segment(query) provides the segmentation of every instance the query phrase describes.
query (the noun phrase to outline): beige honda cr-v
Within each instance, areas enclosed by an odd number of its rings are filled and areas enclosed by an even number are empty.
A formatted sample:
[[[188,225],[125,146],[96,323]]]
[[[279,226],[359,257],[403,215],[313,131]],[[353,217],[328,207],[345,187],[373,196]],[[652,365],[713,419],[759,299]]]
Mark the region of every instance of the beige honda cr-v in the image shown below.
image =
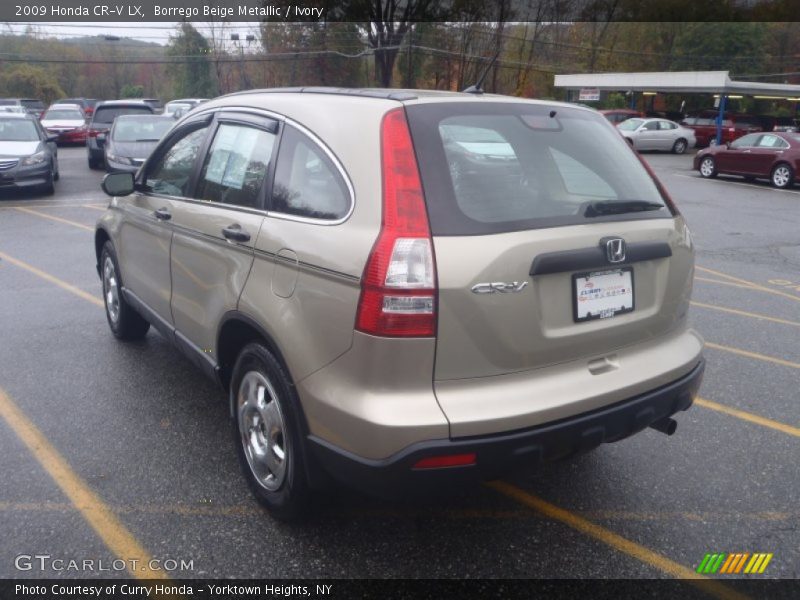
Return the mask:
[[[109,325],[118,339],[142,338],[152,325],[227,391],[242,468],[255,495],[278,517],[294,516],[312,490],[333,478],[370,490],[411,488],[487,478],[593,448],[651,427],[670,434],[676,429],[672,414],[690,407],[703,375],[702,340],[686,323],[693,275],[693,246],[686,223],[659,182],[613,127],[598,112],[572,105],[487,95],[416,91],[297,88],[246,92],[218,98],[192,111],[175,125],[135,177],[124,173],[107,175],[103,187],[113,198],[96,229],[96,251]]]

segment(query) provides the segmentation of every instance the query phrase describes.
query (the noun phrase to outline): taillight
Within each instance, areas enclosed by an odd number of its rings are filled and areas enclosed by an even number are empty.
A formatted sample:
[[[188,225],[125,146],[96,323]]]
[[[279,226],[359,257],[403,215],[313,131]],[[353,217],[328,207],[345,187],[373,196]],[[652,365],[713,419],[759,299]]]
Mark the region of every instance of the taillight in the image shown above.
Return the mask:
[[[372,335],[394,337],[430,337],[435,335],[437,288],[433,246],[418,167],[408,126],[403,108],[387,112],[382,122],[381,135],[383,190],[383,210],[381,230],[367,261],[362,279],[362,288],[356,320],[356,329]]]

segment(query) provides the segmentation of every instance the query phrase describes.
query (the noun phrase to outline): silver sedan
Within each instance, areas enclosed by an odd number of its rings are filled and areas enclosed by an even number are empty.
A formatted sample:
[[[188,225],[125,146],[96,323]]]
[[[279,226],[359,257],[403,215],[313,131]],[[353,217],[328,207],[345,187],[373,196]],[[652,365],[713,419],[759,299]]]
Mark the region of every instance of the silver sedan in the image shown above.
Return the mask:
[[[677,154],[682,154],[689,148],[693,148],[696,143],[694,131],[669,120],[657,118],[631,118],[617,125],[620,132],[636,150],[653,150],[670,151]]]

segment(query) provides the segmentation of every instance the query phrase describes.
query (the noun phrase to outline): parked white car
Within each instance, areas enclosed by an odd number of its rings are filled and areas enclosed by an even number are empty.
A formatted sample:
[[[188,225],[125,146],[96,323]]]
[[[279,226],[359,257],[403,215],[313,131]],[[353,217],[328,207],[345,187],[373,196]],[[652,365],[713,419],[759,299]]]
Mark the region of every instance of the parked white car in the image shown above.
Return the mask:
[[[670,151],[676,154],[683,154],[687,149],[695,146],[696,140],[694,131],[669,120],[657,118],[631,118],[619,124],[618,129],[633,147],[638,150],[653,150]]]

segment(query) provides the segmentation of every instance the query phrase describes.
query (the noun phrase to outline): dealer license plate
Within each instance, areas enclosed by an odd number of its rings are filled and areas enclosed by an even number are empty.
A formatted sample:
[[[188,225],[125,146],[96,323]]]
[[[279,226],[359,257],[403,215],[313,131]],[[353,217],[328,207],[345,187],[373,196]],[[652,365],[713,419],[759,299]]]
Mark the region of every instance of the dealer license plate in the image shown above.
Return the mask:
[[[634,293],[633,270],[631,266],[623,268],[587,273],[573,274],[573,290],[574,294],[573,309],[574,321],[579,322],[590,320],[610,318],[620,314],[634,311]]]

